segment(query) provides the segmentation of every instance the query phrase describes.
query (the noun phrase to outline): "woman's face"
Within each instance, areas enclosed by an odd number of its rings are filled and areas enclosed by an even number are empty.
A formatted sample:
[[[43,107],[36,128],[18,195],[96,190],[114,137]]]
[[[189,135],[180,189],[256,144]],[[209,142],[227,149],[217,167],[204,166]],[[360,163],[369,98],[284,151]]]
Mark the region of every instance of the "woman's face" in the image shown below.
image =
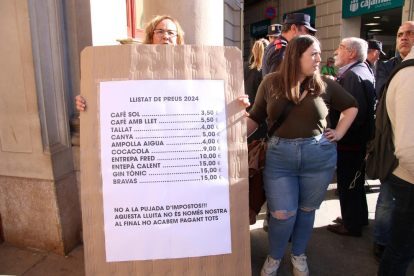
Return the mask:
[[[319,70],[319,65],[321,61],[321,55],[320,57],[321,51],[319,46],[317,43],[313,43],[302,55],[300,59],[301,71],[301,76],[303,79],[309,76],[311,76],[315,74],[315,72]]]
[[[151,44],[177,44],[177,28],[175,24],[169,19],[164,19],[164,20],[157,24],[153,35],[153,43]]]

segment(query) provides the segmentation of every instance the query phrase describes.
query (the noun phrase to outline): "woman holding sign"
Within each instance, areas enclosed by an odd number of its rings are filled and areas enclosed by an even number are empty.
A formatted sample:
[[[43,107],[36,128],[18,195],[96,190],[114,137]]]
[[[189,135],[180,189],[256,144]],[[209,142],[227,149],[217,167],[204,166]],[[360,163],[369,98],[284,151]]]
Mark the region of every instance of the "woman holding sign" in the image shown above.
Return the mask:
[[[173,17],[166,15],[154,17],[148,24],[145,30],[145,36],[143,44],[155,44],[172,45],[176,44],[180,45],[184,44],[184,32],[177,20],[176,21]],[[76,98],[76,108],[82,112],[86,107],[86,103],[84,99],[79,95]]]
[[[268,233],[270,248],[269,255],[264,264],[261,275],[276,275],[278,269],[290,236],[292,235],[292,251],[291,259],[294,269],[294,275],[309,275],[306,259],[305,250],[313,229],[315,210],[319,208],[326,194],[328,186],[334,174],[337,159],[336,150],[336,142],[342,138],[350,126],[358,112],[356,100],[338,84],[330,80],[322,80],[318,69],[321,59],[320,42],[313,36],[306,35],[296,37],[290,41],[287,47],[284,59],[278,72],[267,75],[259,87],[254,104],[247,119],[247,134],[250,135],[269,116],[269,130],[282,113],[287,105],[293,101],[293,109],[281,125],[267,142],[266,161],[263,171],[264,187],[271,216]],[[336,129],[327,128],[327,118],[329,105],[341,111],[342,115]]]

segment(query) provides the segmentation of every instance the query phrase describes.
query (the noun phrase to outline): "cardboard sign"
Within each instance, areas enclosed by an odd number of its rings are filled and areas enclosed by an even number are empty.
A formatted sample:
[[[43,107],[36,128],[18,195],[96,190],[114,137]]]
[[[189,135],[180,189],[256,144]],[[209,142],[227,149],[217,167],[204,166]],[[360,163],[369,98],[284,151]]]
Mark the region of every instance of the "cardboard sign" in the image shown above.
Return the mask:
[[[235,47],[143,45],[88,47],[81,54],[81,93],[88,106],[81,115],[81,191],[86,275],[164,275],[170,273],[176,275],[251,275],[250,258],[250,241],[248,211],[248,181],[247,152],[244,108],[236,98],[244,93],[241,52]],[[175,137],[171,136],[196,136],[192,137]]]

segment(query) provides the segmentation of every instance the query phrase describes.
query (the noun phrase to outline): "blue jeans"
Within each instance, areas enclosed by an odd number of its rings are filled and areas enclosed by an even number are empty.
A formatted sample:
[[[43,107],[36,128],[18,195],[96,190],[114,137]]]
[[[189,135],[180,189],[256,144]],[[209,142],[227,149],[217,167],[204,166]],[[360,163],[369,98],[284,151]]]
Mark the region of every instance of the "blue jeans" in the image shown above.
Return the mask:
[[[310,138],[300,139],[284,139],[273,136],[267,143],[265,166],[263,173],[264,187],[269,208],[272,215],[270,220],[268,234],[270,249],[269,255],[277,261],[282,258],[290,236],[292,233],[292,254],[298,256],[304,253],[312,232],[315,215],[315,209],[319,208],[326,194],[329,183],[333,176],[337,159],[336,142],[331,143],[322,135]]]
[[[392,174],[388,179],[391,189],[392,194],[395,199],[395,208],[391,230],[387,245],[381,260],[378,272],[378,276],[401,276],[406,275],[407,270],[410,263],[414,258],[414,183],[410,183]]]
[[[395,206],[394,197],[392,196],[391,189],[389,181],[385,181],[384,183],[381,183],[380,189],[380,193],[376,204],[375,217],[374,240],[379,244],[385,246],[387,243],[391,228],[393,218],[393,214]]]

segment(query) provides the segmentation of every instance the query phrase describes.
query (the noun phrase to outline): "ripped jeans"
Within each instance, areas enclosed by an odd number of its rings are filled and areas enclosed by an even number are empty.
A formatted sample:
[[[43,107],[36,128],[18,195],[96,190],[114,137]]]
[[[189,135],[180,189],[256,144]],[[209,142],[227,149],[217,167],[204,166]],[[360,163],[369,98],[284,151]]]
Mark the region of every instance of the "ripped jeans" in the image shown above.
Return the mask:
[[[322,134],[311,138],[285,139],[273,136],[267,143],[265,166],[263,170],[264,187],[271,216],[268,233],[270,251],[269,255],[277,261],[283,257],[289,238],[292,233],[292,254],[298,256],[304,253],[312,232],[315,216],[315,210],[319,208],[326,194],[328,186],[333,176],[337,160],[336,142],[330,143]]]

